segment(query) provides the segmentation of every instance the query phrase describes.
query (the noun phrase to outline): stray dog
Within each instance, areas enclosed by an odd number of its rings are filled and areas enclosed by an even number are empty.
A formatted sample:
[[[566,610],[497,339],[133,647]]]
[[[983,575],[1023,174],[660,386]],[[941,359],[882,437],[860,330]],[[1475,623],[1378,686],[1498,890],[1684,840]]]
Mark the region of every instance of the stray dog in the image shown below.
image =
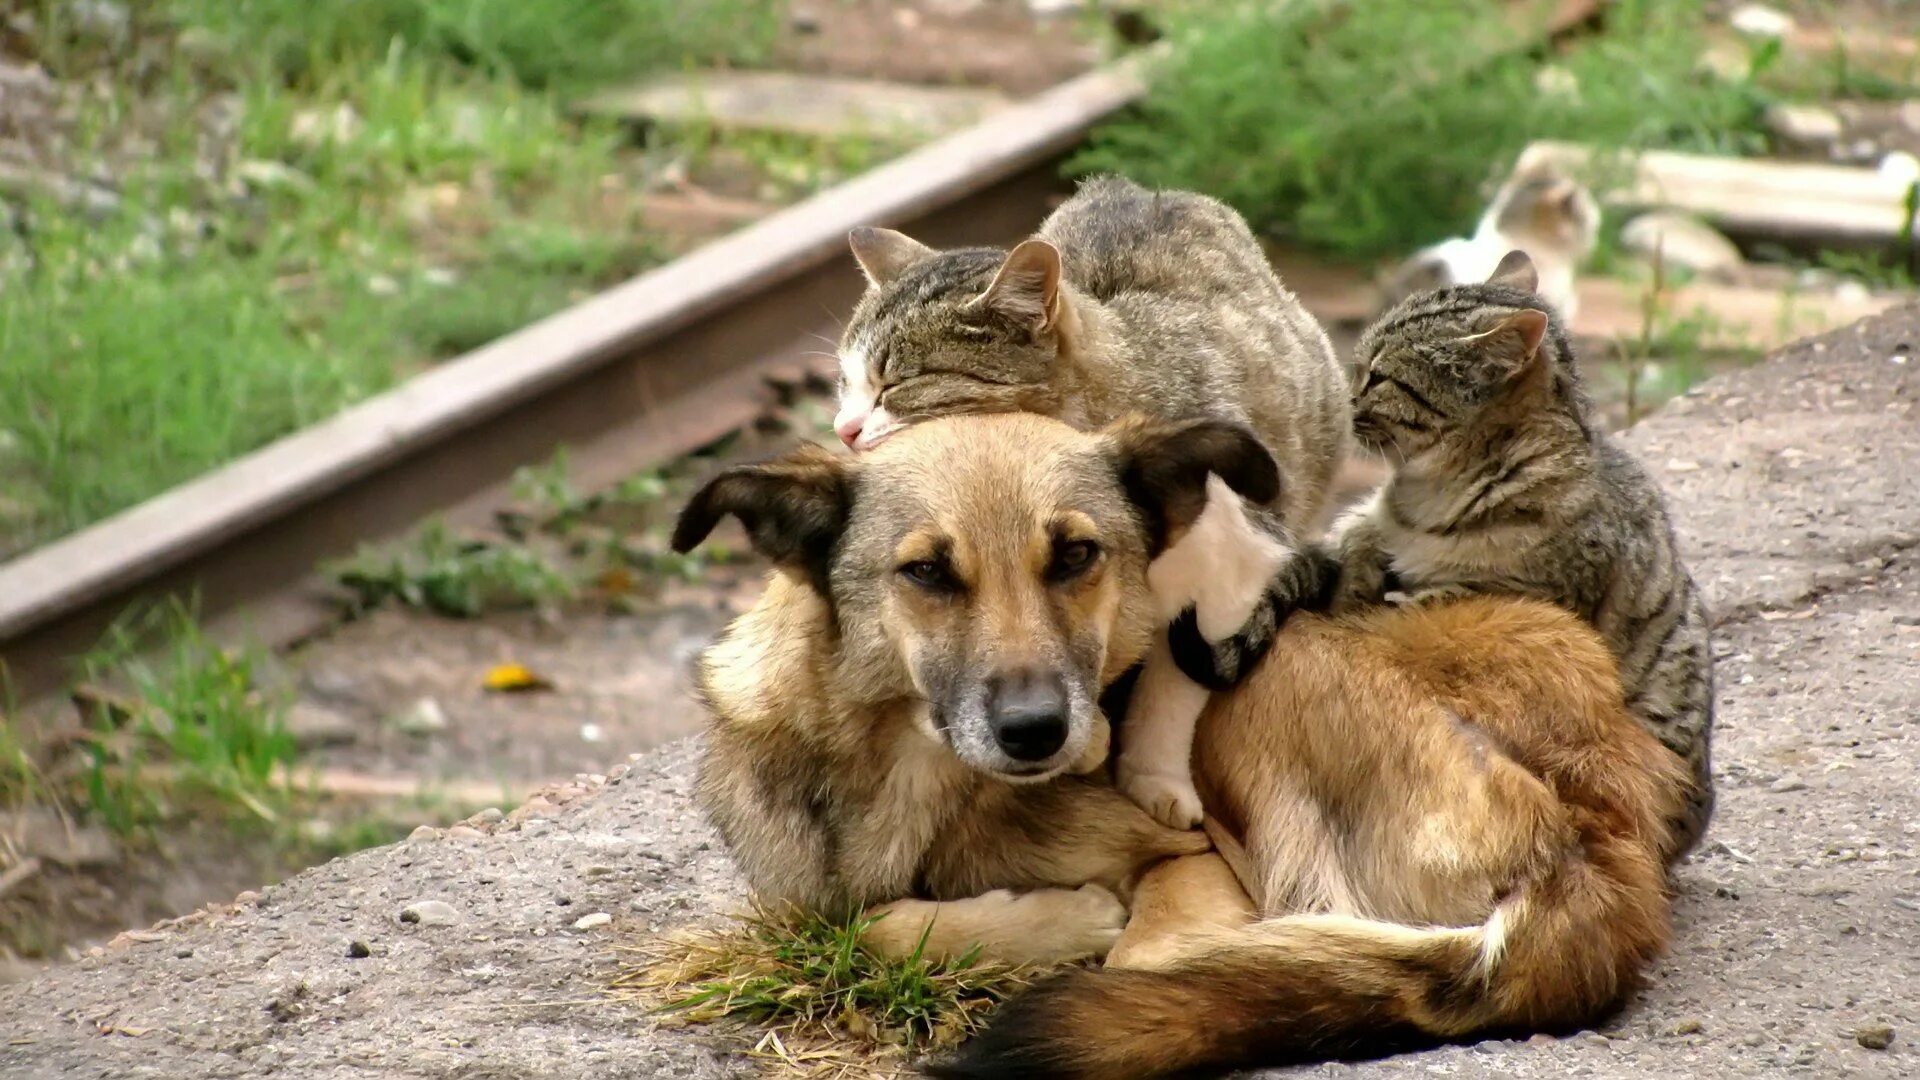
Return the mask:
[[[1114,952],[1106,969],[1069,971],[1010,1003],[985,1033],[931,1071],[947,1077],[1141,1077],[1387,1051],[1484,1030],[1578,1026],[1611,1007],[1666,941],[1670,916],[1660,849],[1685,781],[1677,762],[1629,717],[1607,647],[1575,618],[1538,602],[1490,598],[1332,619],[1299,614],[1240,688],[1216,698],[1200,725],[1194,772],[1237,875],[1205,849],[1205,835],[1163,827],[1102,780],[1072,774],[1099,736],[1098,691],[1141,658],[1157,626],[1145,566],[1201,514],[1208,475],[1275,468],[1251,433],[1222,421],[1126,422],[1089,434],[1038,416],[1009,414],[926,421],[853,461],[810,448],[766,464],[727,469],[693,497],[676,527],[674,546],[688,551],[731,514],[776,567],[764,598],[701,657],[701,686],[714,716],[697,793],[759,896],[833,914],[881,914],[868,942],[884,952],[958,955],[977,943],[998,960],[1041,963]]]

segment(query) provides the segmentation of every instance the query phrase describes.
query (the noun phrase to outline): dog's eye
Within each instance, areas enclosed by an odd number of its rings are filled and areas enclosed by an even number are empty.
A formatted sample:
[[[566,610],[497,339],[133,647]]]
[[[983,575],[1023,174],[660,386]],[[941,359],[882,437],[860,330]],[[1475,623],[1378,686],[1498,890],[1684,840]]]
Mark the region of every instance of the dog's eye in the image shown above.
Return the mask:
[[[1098,557],[1100,549],[1096,543],[1086,540],[1075,540],[1058,544],[1054,550],[1053,559],[1048,571],[1049,580],[1064,581],[1078,576],[1091,567]]]
[[[916,585],[929,590],[947,592],[958,591],[960,584],[946,563],[940,560],[920,560],[904,564],[898,568],[898,573]]]

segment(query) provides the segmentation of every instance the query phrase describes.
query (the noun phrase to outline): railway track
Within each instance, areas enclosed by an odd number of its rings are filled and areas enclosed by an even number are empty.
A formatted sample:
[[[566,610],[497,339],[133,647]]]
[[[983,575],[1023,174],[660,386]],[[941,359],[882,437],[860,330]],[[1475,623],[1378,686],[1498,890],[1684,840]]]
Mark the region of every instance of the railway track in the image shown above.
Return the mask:
[[[165,596],[192,596],[216,637],[243,634],[268,645],[292,644],[337,620],[337,608],[324,594],[315,566],[437,514],[457,523],[478,522],[503,500],[512,473],[567,446],[576,483],[590,487],[671,460],[748,424],[773,404],[771,383],[832,375],[820,352],[863,285],[844,247],[847,230],[862,223],[900,226],[935,244],[1010,242],[1031,232],[1065,189],[1058,164],[1096,122],[1136,99],[1142,88],[1134,66],[1124,63],[1068,81],[575,306],[417,376],[407,383],[88,528],[0,565],[0,653],[16,694],[30,698],[59,688],[71,658],[87,650],[121,612]]]

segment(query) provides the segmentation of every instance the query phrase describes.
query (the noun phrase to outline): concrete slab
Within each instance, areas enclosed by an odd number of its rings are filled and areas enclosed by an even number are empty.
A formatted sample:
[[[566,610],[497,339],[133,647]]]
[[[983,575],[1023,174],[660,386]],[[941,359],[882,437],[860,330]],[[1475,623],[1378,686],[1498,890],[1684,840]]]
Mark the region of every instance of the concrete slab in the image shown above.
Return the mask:
[[[1596,1033],[1449,1048],[1363,1064],[1319,1066],[1305,1075],[1378,1077],[1887,1077],[1920,1075],[1920,784],[1920,411],[1920,305],[1787,348],[1763,366],[1717,378],[1642,424],[1628,437],[1671,491],[1694,567],[1719,615],[1719,816],[1702,852],[1680,870],[1677,945],[1628,1008]],[[681,743],[598,785],[589,780],[532,803],[499,827],[412,841],[330,862],[224,910],[124,939],[99,955],[0,991],[0,1077],[719,1077],[752,1074],[750,1065],[703,1032],[653,1028],[644,1018],[594,1001],[617,929],[660,930],[739,903],[741,889],[715,839],[688,802],[695,750]],[[457,922],[402,924],[401,909],[426,899],[448,902]],[[1888,1050],[1863,1048],[1852,1033],[1866,1023],[1895,1028]],[[579,932],[575,921],[604,911],[614,926]],[[351,942],[365,941],[372,955],[349,959]]]

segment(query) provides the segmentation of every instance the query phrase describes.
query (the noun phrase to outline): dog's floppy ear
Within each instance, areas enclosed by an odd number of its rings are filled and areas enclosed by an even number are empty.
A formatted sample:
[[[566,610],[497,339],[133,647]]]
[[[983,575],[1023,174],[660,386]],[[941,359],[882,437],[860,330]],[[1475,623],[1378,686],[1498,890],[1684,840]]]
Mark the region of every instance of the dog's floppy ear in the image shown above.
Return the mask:
[[[753,548],[775,563],[805,571],[816,588],[825,596],[832,548],[844,529],[851,506],[851,486],[846,459],[811,444],[791,454],[766,463],[728,468],[693,495],[678,519],[670,541],[675,552],[686,553],[702,542],[725,515],[735,515],[747,529]]]
[[[1149,556],[1157,556],[1177,533],[1193,523],[1206,506],[1208,474],[1219,475],[1236,493],[1255,504],[1268,504],[1279,497],[1282,482],[1275,458],[1247,427],[1227,421],[1204,419],[1172,423],[1128,418],[1104,430],[1117,474],[1130,500],[1137,506],[1147,527]]]

